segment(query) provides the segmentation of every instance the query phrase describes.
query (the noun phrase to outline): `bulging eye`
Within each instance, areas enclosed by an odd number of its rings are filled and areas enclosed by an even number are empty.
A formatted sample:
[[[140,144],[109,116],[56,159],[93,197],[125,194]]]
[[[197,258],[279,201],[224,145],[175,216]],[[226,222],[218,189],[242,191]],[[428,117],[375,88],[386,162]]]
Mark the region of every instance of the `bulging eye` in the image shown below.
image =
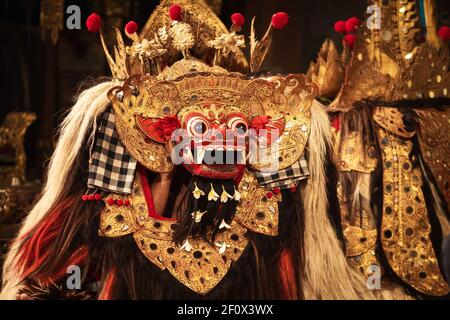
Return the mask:
[[[227,124],[230,129],[235,130],[238,135],[244,135],[247,133],[248,127],[246,120],[239,116],[232,116],[234,117],[230,117]]]
[[[205,119],[199,116],[194,116],[188,120],[187,127],[190,135],[198,137],[202,136],[206,133],[209,128],[209,126]]]

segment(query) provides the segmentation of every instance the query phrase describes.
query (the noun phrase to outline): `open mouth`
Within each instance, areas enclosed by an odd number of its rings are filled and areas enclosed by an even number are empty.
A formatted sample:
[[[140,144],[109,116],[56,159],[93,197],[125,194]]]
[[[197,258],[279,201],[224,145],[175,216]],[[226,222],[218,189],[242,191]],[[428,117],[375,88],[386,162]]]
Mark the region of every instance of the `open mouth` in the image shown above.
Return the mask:
[[[222,146],[224,145],[214,146],[209,145],[207,146],[199,146],[195,148],[186,147],[183,151],[182,156],[184,161],[188,164],[200,164],[212,166],[215,165],[242,165],[246,163],[246,151],[244,148],[226,147]]]

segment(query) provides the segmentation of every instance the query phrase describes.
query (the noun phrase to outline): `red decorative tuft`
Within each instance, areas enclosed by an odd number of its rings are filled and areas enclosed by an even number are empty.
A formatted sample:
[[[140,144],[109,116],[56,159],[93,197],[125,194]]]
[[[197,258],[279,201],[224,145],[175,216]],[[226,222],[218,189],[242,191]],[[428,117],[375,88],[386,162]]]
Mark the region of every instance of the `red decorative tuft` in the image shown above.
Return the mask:
[[[89,201],[93,201],[94,199],[94,195],[90,194],[92,195],[88,195],[88,199]]]
[[[267,199],[271,199],[273,195],[273,193],[269,191],[268,193],[267,191],[266,197]]]
[[[352,34],[348,34],[344,36],[344,40],[345,44],[351,48],[352,49],[353,49],[357,38],[356,37],[356,36]]]
[[[110,198],[109,198],[105,201],[110,205],[114,205],[115,201],[114,199]]]
[[[348,19],[347,20],[345,23],[345,29],[347,33],[351,33],[351,32],[355,31],[356,28],[360,26],[361,22],[357,17],[352,17]]]
[[[125,30],[127,34],[133,34],[137,31],[138,27],[137,23],[134,21],[129,21],[125,26]]]
[[[238,27],[242,27],[244,25],[245,21],[245,20],[244,16],[240,13],[235,13],[231,15],[231,19],[233,24],[234,25]]]
[[[128,198],[127,201],[126,199],[124,203],[125,205],[126,206],[130,206],[131,204],[130,200]]]
[[[96,13],[92,13],[87,19],[86,22],[86,26],[89,32],[97,32],[101,27],[101,25],[102,21],[100,16]]]
[[[444,41],[449,41],[450,39],[450,27],[444,26],[442,26],[438,31],[438,36]]]
[[[180,5],[174,4],[175,5],[171,5],[171,6],[169,9],[169,15],[171,19],[171,20],[176,21],[180,21],[181,19],[181,15],[182,9]]]
[[[121,206],[123,205],[123,200],[119,199],[116,201],[116,205],[120,207]]]
[[[275,187],[272,191],[275,195],[278,195],[280,192],[280,188],[279,187]]]
[[[284,12],[277,12],[279,13],[275,13],[272,17],[272,24],[273,28],[278,29],[282,29],[288,24],[289,18],[288,14]]]
[[[336,22],[335,22],[334,26],[334,30],[337,32],[341,34],[345,34],[346,32],[346,21],[341,20]]]
[[[95,200],[98,201],[102,199],[102,196],[99,194],[95,194],[94,197]]]
[[[291,192],[295,193],[297,189],[297,187],[296,186],[292,186],[290,189]]]
[[[83,202],[84,202],[88,200],[88,194],[87,196],[86,194],[81,197],[81,198]]]

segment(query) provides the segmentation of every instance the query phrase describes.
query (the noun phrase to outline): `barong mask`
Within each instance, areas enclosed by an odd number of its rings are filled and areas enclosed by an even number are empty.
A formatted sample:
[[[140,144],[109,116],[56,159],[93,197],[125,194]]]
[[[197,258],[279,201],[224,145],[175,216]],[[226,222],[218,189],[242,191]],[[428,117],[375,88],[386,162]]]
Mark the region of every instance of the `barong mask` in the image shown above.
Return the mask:
[[[102,36],[102,43],[114,77],[124,83],[108,91],[108,97],[112,104],[111,116],[114,120],[118,140],[138,170],[132,183],[127,183],[125,189],[109,188],[113,193],[103,196],[106,206],[101,215],[99,232],[101,236],[116,237],[132,234],[139,248],[150,261],[162,269],[166,269],[181,282],[198,293],[207,293],[224,277],[232,262],[238,260],[248,244],[246,233],[250,231],[271,236],[278,235],[278,203],[281,199],[281,190],[290,189],[294,192],[299,181],[307,178],[309,174],[305,151],[311,128],[311,106],[317,93],[316,85],[306,82],[304,74],[265,77],[246,75],[237,71],[258,71],[269,49],[273,30],[287,23],[287,14],[281,14],[281,22],[275,19],[262,39],[257,42],[252,31],[250,64],[246,61],[241,51],[245,44],[243,36],[238,34],[240,26],[233,24],[229,32],[203,2],[185,2],[180,14],[174,15],[169,1],[162,1],[140,35],[125,33],[134,43],[126,47],[120,31],[116,29],[117,43],[114,60],[109,53]],[[188,212],[178,221],[160,216],[155,212],[146,169],[154,173],[169,173],[177,166],[182,165],[194,176],[190,186]],[[92,183],[88,187],[105,189],[103,185]],[[197,36],[193,31],[194,27],[203,29]],[[204,240],[205,223],[209,241]]]

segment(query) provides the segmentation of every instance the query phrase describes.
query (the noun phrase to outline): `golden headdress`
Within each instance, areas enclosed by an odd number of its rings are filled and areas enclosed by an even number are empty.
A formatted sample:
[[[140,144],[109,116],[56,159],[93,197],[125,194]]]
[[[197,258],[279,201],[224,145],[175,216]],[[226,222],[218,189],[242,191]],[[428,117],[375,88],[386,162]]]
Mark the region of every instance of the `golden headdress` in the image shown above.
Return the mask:
[[[426,42],[422,37],[418,8],[415,1],[394,1],[386,2],[379,0],[368,2],[381,8],[381,23],[380,28],[369,28],[366,23],[362,24],[356,34],[357,40],[349,62],[346,67],[345,77],[340,91],[337,97],[330,106],[330,111],[347,111],[357,104],[367,102],[380,105],[397,105],[413,101],[425,100],[419,106],[424,103],[430,106],[445,101],[450,102],[450,76],[448,70],[450,62],[448,47],[437,36],[436,24],[433,19],[433,6],[430,2],[425,8],[425,14],[428,18]]]

